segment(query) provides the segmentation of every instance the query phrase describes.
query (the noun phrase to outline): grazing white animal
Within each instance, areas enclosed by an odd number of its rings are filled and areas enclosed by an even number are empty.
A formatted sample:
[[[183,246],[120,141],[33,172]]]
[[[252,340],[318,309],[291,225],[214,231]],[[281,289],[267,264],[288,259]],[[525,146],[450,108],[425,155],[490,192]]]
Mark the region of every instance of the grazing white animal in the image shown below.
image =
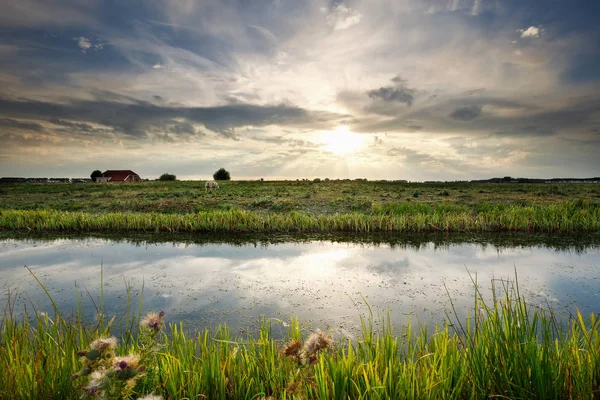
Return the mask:
[[[219,189],[219,186],[217,182],[213,180],[214,181],[207,181],[205,184],[205,192],[211,191],[214,190]]]

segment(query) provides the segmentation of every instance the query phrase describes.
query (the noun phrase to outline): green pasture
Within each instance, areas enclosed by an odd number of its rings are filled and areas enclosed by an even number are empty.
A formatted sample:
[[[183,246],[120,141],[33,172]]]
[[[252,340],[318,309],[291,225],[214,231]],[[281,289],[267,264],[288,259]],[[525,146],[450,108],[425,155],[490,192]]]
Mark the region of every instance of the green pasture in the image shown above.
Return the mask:
[[[437,184],[354,181],[230,181],[222,182],[219,190],[205,192],[203,182],[187,181],[104,184],[24,183],[0,185],[0,230],[103,231],[232,232],[425,232],[431,231],[464,232],[510,231],[559,232],[596,232],[600,230],[600,186],[592,184],[481,184],[451,183]]]

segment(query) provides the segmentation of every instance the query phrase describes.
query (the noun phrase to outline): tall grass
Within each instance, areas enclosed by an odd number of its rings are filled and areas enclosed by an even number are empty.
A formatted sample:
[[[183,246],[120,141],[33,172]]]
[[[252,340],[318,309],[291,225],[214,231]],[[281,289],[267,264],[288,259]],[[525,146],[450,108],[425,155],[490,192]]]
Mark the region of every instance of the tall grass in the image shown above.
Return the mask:
[[[294,211],[283,213],[265,213],[235,209],[182,214],[144,213],[123,212],[119,213],[90,213],[48,210],[22,210],[0,209],[0,230],[115,232],[123,231],[168,232],[430,232],[434,231],[457,232],[519,231],[534,232],[600,232],[600,204],[583,201],[565,201],[559,203],[544,205],[540,204],[526,205],[506,204],[496,205],[481,203],[475,210],[464,206],[442,204],[437,205],[402,203],[374,206],[369,214],[359,213],[328,215],[315,215]]]
[[[160,336],[160,351],[147,369],[155,372],[152,380],[140,380],[133,395],[152,392],[169,399],[257,399],[261,398],[290,399],[477,399],[500,398],[539,399],[600,399],[600,323],[594,314],[585,317],[579,313],[565,324],[558,323],[551,312],[528,306],[516,283],[502,281],[496,287],[492,301],[486,304],[474,281],[474,313],[464,321],[458,320],[456,311],[444,326],[439,326],[431,333],[424,327],[407,326],[405,335],[397,336],[387,316],[382,319],[379,330],[375,330],[372,313],[362,319],[362,332],[357,340],[340,339],[328,350],[324,349],[308,361],[289,356],[289,347],[305,336],[297,320],[291,319],[287,340],[281,341],[271,337],[271,323],[266,319],[255,336],[235,337],[225,326],[190,334],[181,323],[170,323],[165,335]],[[77,319],[70,320],[57,313],[52,317],[38,314],[32,318],[15,319],[9,306],[2,320],[0,331],[0,399],[53,399],[80,398],[81,391],[69,377],[80,368],[77,352],[99,337],[106,337],[116,326],[109,323],[86,326]],[[136,332],[119,342],[117,351],[120,355],[140,352],[144,342]]]

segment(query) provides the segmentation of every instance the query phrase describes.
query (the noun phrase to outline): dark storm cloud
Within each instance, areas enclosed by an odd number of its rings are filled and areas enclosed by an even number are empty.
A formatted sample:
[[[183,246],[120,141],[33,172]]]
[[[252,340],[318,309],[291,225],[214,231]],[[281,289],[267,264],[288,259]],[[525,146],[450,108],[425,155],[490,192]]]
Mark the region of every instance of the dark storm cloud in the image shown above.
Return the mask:
[[[77,131],[84,132],[91,132],[95,130],[95,129],[92,125],[83,123],[78,123],[65,120],[57,119],[58,118],[53,118],[46,121],[56,125],[69,128],[70,128]]]
[[[410,107],[413,103],[416,91],[416,90],[407,87],[407,81],[398,76],[391,79],[391,80],[395,85],[392,86],[382,87],[368,91],[367,93],[370,98],[387,102],[403,103]]]
[[[600,96],[583,96],[563,99],[563,104],[559,107],[546,106],[542,103],[535,104],[525,101],[501,98],[468,96],[442,100],[427,106],[414,105],[413,109],[388,115],[394,117],[385,119],[367,115],[357,119],[351,127],[354,131],[375,133],[393,131],[410,132],[419,126],[421,131],[429,133],[464,133],[469,132],[473,134],[513,137],[545,137],[559,134],[566,135],[583,135],[590,131],[590,125],[594,126],[600,119]]]
[[[14,119],[8,118],[0,118],[0,128],[16,129],[23,130],[39,132],[44,129],[42,125],[35,123],[19,121]]]
[[[0,99],[0,115],[5,115],[8,122],[13,121],[10,117],[38,120],[46,120],[55,124],[84,131],[92,129],[90,123],[112,128],[114,132],[136,138],[145,138],[151,133],[169,132],[175,134],[193,135],[197,132],[192,124],[202,124],[208,129],[230,138],[236,137],[233,129],[249,125],[257,126],[278,125],[328,127],[343,116],[331,113],[307,110],[285,104],[266,106],[243,104],[236,104],[212,107],[177,107],[159,106],[125,96],[109,93],[103,93],[104,100],[73,100],[66,104],[27,100]]]
[[[471,121],[478,117],[482,111],[482,106],[472,105],[470,106],[465,106],[459,107],[453,110],[449,115],[449,117],[455,120],[462,121]]]
[[[380,87],[379,89],[375,89],[368,92],[368,95],[370,98],[379,99],[390,102],[395,102],[404,103],[408,105],[408,106],[412,105],[414,98],[414,91],[410,89],[398,87]]]
[[[196,134],[196,130],[192,123],[191,123],[187,121],[182,121],[184,122],[176,122],[169,126],[168,129],[169,132],[172,133],[179,135],[194,135]]]

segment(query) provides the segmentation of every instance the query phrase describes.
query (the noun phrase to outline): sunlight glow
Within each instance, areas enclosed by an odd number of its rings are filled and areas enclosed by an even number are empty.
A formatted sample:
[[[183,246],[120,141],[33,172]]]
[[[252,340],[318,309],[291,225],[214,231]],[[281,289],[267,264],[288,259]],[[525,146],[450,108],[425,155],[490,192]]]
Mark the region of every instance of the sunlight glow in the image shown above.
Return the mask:
[[[342,155],[354,152],[360,150],[364,145],[365,140],[363,136],[349,131],[348,126],[339,126],[333,131],[325,131],[320,133],[320,139],[324,142],[325,146],[324,149],[338,155]]]

